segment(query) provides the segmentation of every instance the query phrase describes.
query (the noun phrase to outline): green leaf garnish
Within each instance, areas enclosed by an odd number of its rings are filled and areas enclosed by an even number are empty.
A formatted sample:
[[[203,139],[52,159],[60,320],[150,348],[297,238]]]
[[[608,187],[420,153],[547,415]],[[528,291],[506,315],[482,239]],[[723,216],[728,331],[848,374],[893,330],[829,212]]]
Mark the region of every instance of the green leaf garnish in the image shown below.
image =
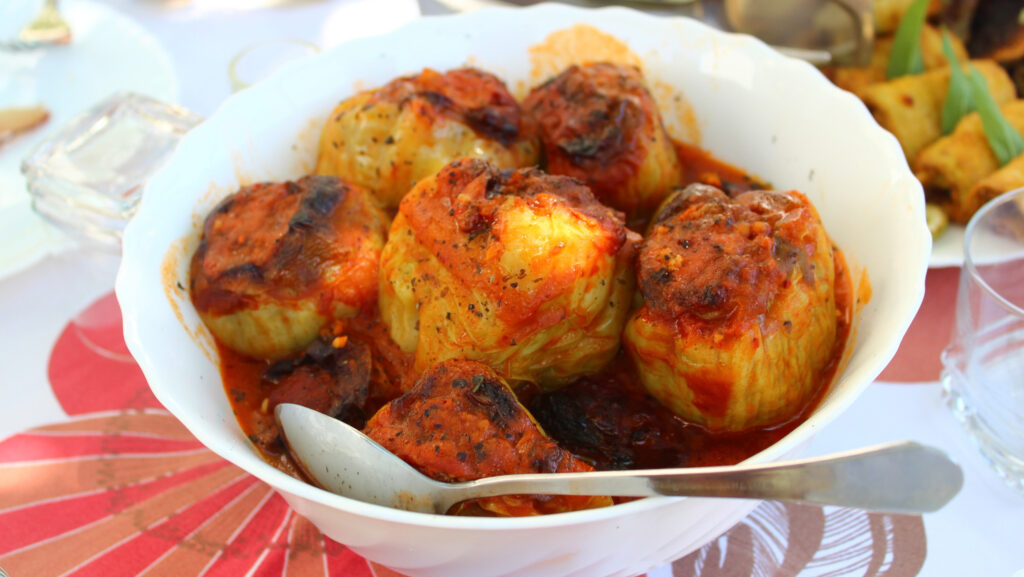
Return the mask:
[[[951,75],[941,117],[942,134],[946,135],[951,132],[962,118],[974,110],[974,105],[971,95],[971,88],[952,46],[948,31],[943,30],[942,41],[942,48],[951,70]]]
[[[924,25],[930,0],[914,0],[902,17],[894,38],[894,42],[887,69],[887,78],[892,79],[906,75],[918,74],[924,71],[924,64],[920,46],[921,31]]]
[[[971,97],[974,102],[981,119],[986,137],[1001,166],[1024,153],[1024,139],[1015,127],[1008,122],[990,93],[984,78],[974,67],[970,66],[969,82],[971,90]]]

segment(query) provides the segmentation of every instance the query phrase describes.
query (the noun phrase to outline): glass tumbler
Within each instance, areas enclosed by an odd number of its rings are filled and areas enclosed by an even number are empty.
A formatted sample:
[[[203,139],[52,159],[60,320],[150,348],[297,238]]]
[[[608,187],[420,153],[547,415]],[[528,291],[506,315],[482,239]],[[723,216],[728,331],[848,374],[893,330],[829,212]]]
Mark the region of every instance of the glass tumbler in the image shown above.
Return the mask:
[[[319,47],[315,44],[301,40],[287,39],[281,39],[262,42],[247,47],[233,57],[229,64],[228,74],[232,91],[236,92],[249,87],[265,79],[290,62],[310,56],[319,52]]]
[[[37,146],[23,162],[21,169],[26,179],[34,210],[41,216],[78,239],[119,252],[121,233],[135,211],[146,182],[169,158],[183,135],[201,121],[199,117],[182,108],[164,103],[144,95],[132,93],[116,93],[77,116]]]
[[[183,108],[162,102],[141,94],[123,92],[113,94],[68,122],[39,144],[21,163],[34,211],[78,241],[82,250],[76,254],[66,282],[74,285],[79,293],[91,295],[91,299],[112,289],[120,259],[121,234],[137,208],[147,181],[170,157],[182,136],[202,120]],[[77,314],[71,323],[78,338],[95,353],[111,360],[131,362],[122,334],[120,313],[113,295],[108,293]]]
[[[965,256],[958,289],[955,330],[951,344],[943,353],[943,384],[949,406],[977,444],[981,452],[1001,477],[1017,492],[1024,494],[1024,188],[999,197],[984,206],[970,221],[965,232]]]

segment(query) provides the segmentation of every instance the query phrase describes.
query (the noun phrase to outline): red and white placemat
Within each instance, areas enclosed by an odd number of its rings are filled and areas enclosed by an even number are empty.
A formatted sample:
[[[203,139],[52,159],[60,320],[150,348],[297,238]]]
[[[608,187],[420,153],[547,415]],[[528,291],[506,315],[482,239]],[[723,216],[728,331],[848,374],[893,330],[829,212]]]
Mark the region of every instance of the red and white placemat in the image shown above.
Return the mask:
[[[294,513],[272,489],[203,447],[152,396],[138,367],[117,354],[120,322],[115,300],[109,294],[92,305],[84,315],[109,315],[111,320],[88,333],[70,324],[54,344],[49,363],[49,385],[68,419],[27,430],[0,441],[0,566],[12,576],[208,575],[393,577],[399,574],[367,562],[343,546],[324,537],[308,521]],[[907,577],[918,575],[925,560],[925,532],[921,517],[871,514],[853,510],[765,502],[730,531],[689,556],[650,573],[650,577],[707,577],[845,575],[881,575]],[[106,353],[94,346],[105,343]]]

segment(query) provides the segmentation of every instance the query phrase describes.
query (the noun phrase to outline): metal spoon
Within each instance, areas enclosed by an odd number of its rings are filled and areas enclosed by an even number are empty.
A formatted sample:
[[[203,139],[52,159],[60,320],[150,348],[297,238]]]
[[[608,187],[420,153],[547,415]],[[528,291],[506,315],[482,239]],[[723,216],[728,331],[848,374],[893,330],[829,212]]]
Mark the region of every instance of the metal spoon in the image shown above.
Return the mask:
[[[19,40],[28,44],[40,45],[49,44],[67,44],[71,38],[71,31],[69,26],[60,14],[56,0],[44,0],[43,5],[36,17],[19,32]]]
[[[58,7],[57,0],[44,0],[43,4],[38,13],[31,21],[22,28],[16,38],[8,40],[0,40],[0,50],[13,52],[39,49],[51,46],[64,45],[70,43],[72,34],[70,27],[61,14]]]
[[[279,404],[274,411],[284,439],[299,466],[314,481],[327,490],[349,498],[403,510],[442,514],[456,503],[473,498],[513,494],[644,496],[663,495],[768,499],[857,508],[872,511],[898,513],[919,513],[937,511],[956,495],[964,483],[961,468],[939,450],[912,442],[887,444],[836,455],[778,463],[713,467],[577,473],[513,475],[486,478],[466,483],[448,484],[429,479],[356,429],[336,419],[295,404]]]

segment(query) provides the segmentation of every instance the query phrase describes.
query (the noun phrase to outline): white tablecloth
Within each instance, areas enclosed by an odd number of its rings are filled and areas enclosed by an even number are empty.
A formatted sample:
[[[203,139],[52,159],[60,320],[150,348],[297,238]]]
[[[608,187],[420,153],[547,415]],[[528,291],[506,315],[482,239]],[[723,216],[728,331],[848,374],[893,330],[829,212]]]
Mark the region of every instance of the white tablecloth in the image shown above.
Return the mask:
[[[941,512],[923,516],[928,548],[921,576],[932,577],[951,575],[1024,576],[1024,498],[1009,491],[987,467],[943,406],[937,381],[919,384],[876,383],[836,422],[814,439],[810,453],[819,454],[893,440],[912,439],[943,448],[965,467],[967,481],[961,494]],[[412,0],[374,0],[300,1],[254,10],[236,11],[225,8],[228,0],[104,0],[106,4],[134,20],[157,39],[171,56],[181,89],[180,104],[206,117],[230,94],[227,72],[229,60],[245,47],[266,40],[298,37],[326,48],[357,36],[383,32],[421,15],[445,12],[438,3]],[[47,383],[48,356],[56,339],[77,311],[112,288],[116,259],[75,250],[47,258],[28,269],[0,281],[0,413],[0,438],[43,424],[65,418]],[[672,575],[668,566],[650,575]]]

